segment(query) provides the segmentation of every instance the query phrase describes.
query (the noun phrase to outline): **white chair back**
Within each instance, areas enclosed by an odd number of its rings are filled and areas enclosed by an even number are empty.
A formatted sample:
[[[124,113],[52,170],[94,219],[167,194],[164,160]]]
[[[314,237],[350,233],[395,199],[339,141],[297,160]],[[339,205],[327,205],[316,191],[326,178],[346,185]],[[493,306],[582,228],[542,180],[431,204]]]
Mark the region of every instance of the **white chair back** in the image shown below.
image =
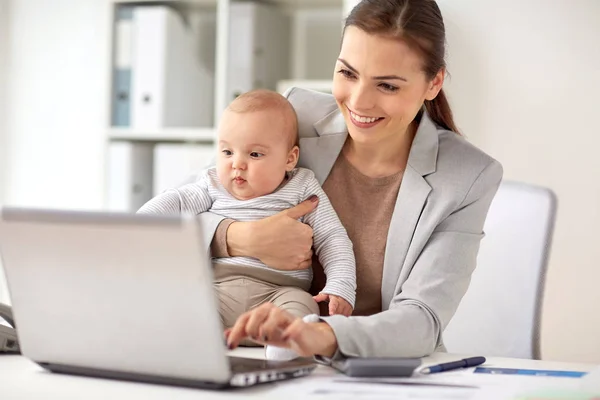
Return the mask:
[[[516,182],[503,182],[491,205],[484,227],[486,237],[482,240],[478,258],[478,264],[472,276],[471,284],[456,313],[444,332],[444,341],[449,352],[481,355],[540,359],[539,334],[543,289],[556,212],[557,202],[555,194],[549,189]]]

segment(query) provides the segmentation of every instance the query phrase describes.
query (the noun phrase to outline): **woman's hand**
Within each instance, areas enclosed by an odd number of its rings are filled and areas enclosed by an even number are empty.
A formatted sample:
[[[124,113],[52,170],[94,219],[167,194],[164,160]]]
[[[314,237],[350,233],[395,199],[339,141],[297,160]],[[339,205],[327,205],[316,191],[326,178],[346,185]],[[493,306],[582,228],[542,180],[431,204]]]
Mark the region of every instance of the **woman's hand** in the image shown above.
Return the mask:
[[[318,196],[311,196],[310,198],[294,207],[258,221],[242,222],[235,222],[230,225],[227,231],[227,243],[228,251],[231,256],[247,256],[257,258],[270,267],[281,270],[300,270],[309,268],[311,264],[313,239],[313,232],[311,227],[297,220],[314,210],[318,204]]]
[[[353,308],[350,303],[341,297],[324,293],[322,292],[312,298],[318,303],[325,301],[328,302],[328,307],[329,315],[335,315],[337,314],[347,316],[347,317],[351,315],[353,311]]]
[[[306,323],[300,318],[294,316],[270,303],[266,303],[240,316],[233,327],[225,331],[228,348],[233,349],[237,347],[242,339],[247,337],[258,343],[293,349],[298,354],[303,357],[318,355],[331,357],[337,349],[337,339],[331,327],[324,322]]]

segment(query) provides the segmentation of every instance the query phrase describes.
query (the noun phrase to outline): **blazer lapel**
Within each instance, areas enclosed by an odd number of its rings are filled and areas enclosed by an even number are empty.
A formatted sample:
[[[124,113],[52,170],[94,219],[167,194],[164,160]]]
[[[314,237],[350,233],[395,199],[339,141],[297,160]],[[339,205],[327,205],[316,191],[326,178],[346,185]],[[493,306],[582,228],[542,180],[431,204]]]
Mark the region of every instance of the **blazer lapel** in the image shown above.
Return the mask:
[[[313,125],[319,136],[314,137],[301,137],[299,141],[300,145],[300,156],[298,166],[310,169],[313,171],[318,182],[322,185],[328,176],[346,140],[348,132],[342,115],[337,109]]]
[[[438,148],[438,141],[437,128],[424,110],[410,153],[407,166],[405,171],[393,213],[387,238],[383,270],[382,299],[382,306],[384,310],[388,309],[395,292],[400,274],[406,264],[410,264],[414,260],[405,260],[411,245],[414,233],[419,221],[431,188],[424,177],[435,171]]]

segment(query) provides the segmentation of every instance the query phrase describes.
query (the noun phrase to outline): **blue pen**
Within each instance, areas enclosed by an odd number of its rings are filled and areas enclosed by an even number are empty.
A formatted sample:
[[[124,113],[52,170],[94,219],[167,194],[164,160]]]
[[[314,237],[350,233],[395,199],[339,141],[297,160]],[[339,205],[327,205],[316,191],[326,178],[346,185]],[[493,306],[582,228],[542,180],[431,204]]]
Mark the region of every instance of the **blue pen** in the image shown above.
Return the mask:
[[[456,361],[445,363],[440,364],[428,367],[421,370],[421,373],[434,373],[441,372],[463,368],[473,367],[482,364],[486,362],[486,357],[472,357]]]

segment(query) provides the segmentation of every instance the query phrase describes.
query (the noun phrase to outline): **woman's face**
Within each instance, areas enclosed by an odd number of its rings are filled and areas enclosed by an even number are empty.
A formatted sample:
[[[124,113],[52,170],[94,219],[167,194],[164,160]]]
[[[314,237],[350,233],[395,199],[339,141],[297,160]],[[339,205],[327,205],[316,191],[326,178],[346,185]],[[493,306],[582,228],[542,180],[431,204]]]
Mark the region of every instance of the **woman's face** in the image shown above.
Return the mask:
[[[388,143],[394,136],[403,135],[425,101],[435,98],[443,83],[444,72],[440,71],[432,81],[428,80],[423,70],[423,62],[419,55],[402,41],[366,33],[358,28],[351,26],[346,29],[339,57],[336,64],[333,85],[333,93],[339,107],[344,116],[350,135],[355,142],[367,144]]]

